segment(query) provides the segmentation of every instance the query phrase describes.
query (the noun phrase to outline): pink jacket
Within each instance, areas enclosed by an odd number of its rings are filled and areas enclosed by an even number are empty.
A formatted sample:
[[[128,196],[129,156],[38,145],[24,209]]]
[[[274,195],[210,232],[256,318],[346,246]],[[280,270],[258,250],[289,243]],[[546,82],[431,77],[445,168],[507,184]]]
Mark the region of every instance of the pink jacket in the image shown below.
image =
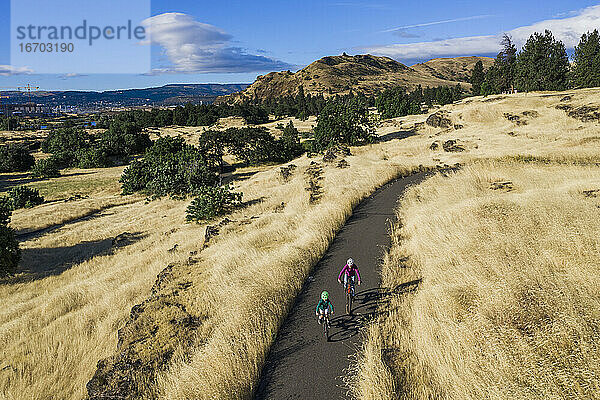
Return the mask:
[[[351,265],[350,267],[347,263],[339,273],[338,280],[341,280],[342,276],[345,274],[349,277],[356,273],[357,277],[358,277],[358,281],[361,281],[359,270],[356,264]]]

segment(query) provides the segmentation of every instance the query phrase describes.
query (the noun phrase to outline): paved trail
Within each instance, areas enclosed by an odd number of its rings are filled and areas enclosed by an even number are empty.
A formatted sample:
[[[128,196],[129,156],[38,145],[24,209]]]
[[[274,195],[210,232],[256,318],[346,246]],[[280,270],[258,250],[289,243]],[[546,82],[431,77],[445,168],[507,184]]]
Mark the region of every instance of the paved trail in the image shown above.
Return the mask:
[[[341,378],[349,363],[349,356],[355,353],[360,343],[359,329],[365,321],[374,315],[380,295],[378,273],[383,254],[390,244],[389,230],[390,222],[395,220],[394,212],[397,200],[407,186],[418,182],[425,177],[425,173],[419,173],[392,182],[382,187],[356,207],[353,214],[338,234],[320,262],[315,268],[313,276],[307,280],[280,332],[270,352],[254,400],[269,399],[322,399],[335,400],[348,398],[344,384]],[[363,284],[357,287],[353,316],[346,315],[343,288],[337,282],[338,273],[349,257],[353,257],[360,269]],[[335,315],[332,321],[330,342],[325,342],[321,327],[316,321],[315,308],[322,290],[328,290],[335,308]]]

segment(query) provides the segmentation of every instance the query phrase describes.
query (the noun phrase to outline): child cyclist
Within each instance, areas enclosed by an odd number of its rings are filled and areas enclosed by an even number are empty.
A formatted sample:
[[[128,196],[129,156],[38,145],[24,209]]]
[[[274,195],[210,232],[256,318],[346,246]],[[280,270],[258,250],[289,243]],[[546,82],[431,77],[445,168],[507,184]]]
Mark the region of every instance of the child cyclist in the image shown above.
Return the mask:
[[[319,318],[318,321],[320,325],[324,316],[330,312],[333,316],[334,312],[334,309],[332,304],[329,299],[329,294],[326,290],[321,293],[321,298],[317,305],[316,310],[316,314]]]
[[[349,283],[353,285],[357,277],[359,286],[361,283],[361,279],[358,267],[354,262],[353,258],[349,258],[345,266],[343,267],[338,276],[338,283],[342,283],[341,279],[343,278],[344,288],[346,288],[346,285]]]

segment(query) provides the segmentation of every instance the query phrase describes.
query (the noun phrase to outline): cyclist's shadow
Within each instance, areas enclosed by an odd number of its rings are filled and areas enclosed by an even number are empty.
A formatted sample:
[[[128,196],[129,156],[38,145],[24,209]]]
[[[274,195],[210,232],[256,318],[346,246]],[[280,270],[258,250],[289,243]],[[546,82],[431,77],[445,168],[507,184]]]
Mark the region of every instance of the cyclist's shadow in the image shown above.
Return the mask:
[[[346,314],[335,317],[330,321],[334,332],[330,336],[329,341],[336,342],[347,340],[359,333],[362,326],[385,312],[385,305],[392,296],[411,292],[416,290],[421,281],[419,278],[418,280],[406,282],[391,289],[387,288],[375,288],[357,293],[354,299],[354,306],[350,315]]]

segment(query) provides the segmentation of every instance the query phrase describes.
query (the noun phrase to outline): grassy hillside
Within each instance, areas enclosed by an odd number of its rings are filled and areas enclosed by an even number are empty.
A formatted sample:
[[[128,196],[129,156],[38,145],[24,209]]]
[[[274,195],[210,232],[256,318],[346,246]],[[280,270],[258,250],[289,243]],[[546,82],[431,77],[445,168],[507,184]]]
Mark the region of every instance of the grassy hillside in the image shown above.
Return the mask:
[[[356,374],[352,381],[355,397],[363,399],[479,399],[483,398],[540,399],[556,398],[575,399],[598,398],[600,391],[600,351],[597,340],[600,331],[598,259],[600,245],[597,214],[600,183],[600,153],[597,148],[598,121],[584,123],[556,115],[555,122],[535,123],[530,121],[525,136],[540,138],[539,147],[523,147],[512,155],[488,154],[489,161],[476,162],[454,173],[434,176],[405,194],[397,211],[400,222],[393,230],[391,248],[382,271],[383,286],[388,295],[381,307],[381,315],[367,330],[365,343],[355,368]],[[541,116],[553,113],[559,98],[566,102],[573,99],[541,95],[507,99],[501,103],[539,110]],[[473,111],[467,115],[487,122],[488,133],[508,134],[484,114]],[[598,106],[595,90],[575,95],[578,105]],[[548,147],[553,142],[561,145]]]
[[[413,89],[418,85],[424,87],[453,86],[459,83],[458,79],[446,78],[440,78],[439,74],[434,74],[428,69],[416,69],[410,68],[390,58],[367,55],[360,55],[352,56],[344,54],[339,56],[329,56],[318,60],[295,73],[289,71],[279,72],[272,72],[263,76],[259,76],[255,82],[242,92],[222,97],[217,101],[230,101],[234,102],[255,98],[264,99],[275,98],[297,94],[301,85],[305,94],[330,96],[337,94],[348,94],[350,89],[355,93],[363,93],[369,95],[374,95],[384,89],[402,86]],[[455,68],[460,70],[469,63],[460,62]],[[447,59],[445,73],[450,70],[451,59]],[[462,83],[464,87],[469,87],[469,84]]]
[[[482,61],[484,68],[484,70],[489,68],[494,62],[494,58],[470,56],[471,57],[439,58],[433,59],[426,62],[413,65],[410,68],[418,72],[423,75],[430,75],[437,78],[450,81],[456,81],[468,83],[470,79],[473,68],[478,61]]]
[[[243,192],[246,206],[224,219],[209,222],[219,226],[219,235],[205,242],[206,224],[184,224],[187,201],[159,200],[148,203],[138,197],[118,197],[118,168],[30,183],[63,199],[63,189],[75,184],[83,197],[16,212],[12,221],[14,228],[26,232],[50,225],[51,229],[21,239],[25,254],[19,275],[0,284],[0,298],[6,306],[0,311],[0,341],[4,356],[0,362],[0,394],[15,399],[50,398],[82,398],[100,359],[110,359],[126,349],[129,360],[156,360],[165,354],[173,355],[158,372],[156,380],[137,382],[151,396],[170,398],[250,398],[266,354],[282,319],[309,273],[357,202],[389,179],[418,168],[471,163],[479,159],[520,156],[514,160],[575,160],[582,164],[598,161],[596,120],[581,121],[582,106],[598,107],[599,90],[580,90],[569,94],[534,94],[470,99],[444,108],[439,115],[450,120],[449,128],[434,128],[424,124],[427,114],[383,121],[377,130],[382,142],[352,150],[352,155],[344,157],[350,166],[338,168],[340,157],[331,163],[304,156],[292,162],[296,167],[289,178],[283,177],[279,166],[266,166],[233,174],[235,189]],[[498,179],[511,180],[517,191],[526,186],[516,176],[499,174]],[[144,308],[136,307],[139,324],[129,324],[132,306],[144,302]],[[76,181],[87,179],[112,179],[111,183],[84,185]],[[593,167],[584,167],[581,180],[593,175]],[[571,116],[557,105],[568,105]],[[120,328],[121,347],[115,352]],[[192,143],[194,131],[185,131]],[[576,176],[576,169],[563,176]],[[434,225],[440,233],[443,225]]]

